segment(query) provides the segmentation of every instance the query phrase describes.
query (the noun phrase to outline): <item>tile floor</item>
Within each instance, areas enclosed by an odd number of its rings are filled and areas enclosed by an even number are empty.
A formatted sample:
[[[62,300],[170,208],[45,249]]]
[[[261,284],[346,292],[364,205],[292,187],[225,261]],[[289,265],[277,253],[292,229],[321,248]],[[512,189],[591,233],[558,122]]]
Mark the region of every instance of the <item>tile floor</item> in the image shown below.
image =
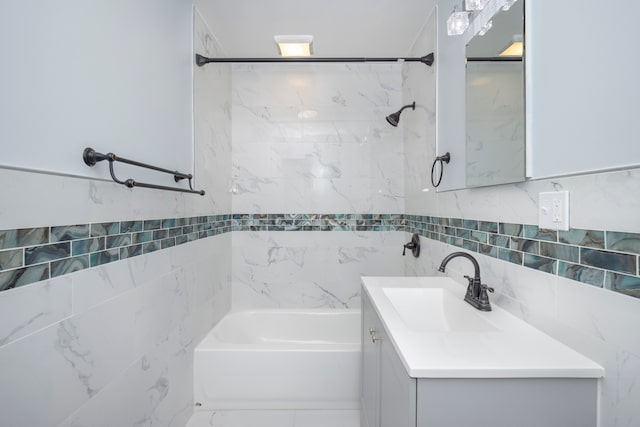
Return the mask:
[[[208,411],[196,412],[191,418],[186,427],[360,427],[360,415],[358,410],[246,410],[238,411]]]

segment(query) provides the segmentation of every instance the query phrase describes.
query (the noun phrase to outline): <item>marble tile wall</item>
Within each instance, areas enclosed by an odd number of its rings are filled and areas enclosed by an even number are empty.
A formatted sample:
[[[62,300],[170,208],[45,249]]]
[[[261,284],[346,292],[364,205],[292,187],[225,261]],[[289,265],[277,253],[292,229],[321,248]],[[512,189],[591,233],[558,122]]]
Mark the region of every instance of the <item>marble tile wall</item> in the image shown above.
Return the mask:
[[[233,212],[242,213],[316,212],[377,213],[402,213],[404,208],[403,193],[403,157],[402,130],[388,125],[383,117],[401,107],[400,67],[395,64],[261,64],[257,65],[235,65],[233,71]]]
[[[360,307],[360,276],[365,275],[403,275],[402,247],[404,235],[402,214],[305,214],[295,215],[273,214],[233,214],[233,308],[277,307],[292,308],[332,308],[347,309]]]
[[[383,213],[402,214],[404,210],[404,188],[402,129],[389,126],[383,117],[401,108],[400,66],[396,64],[262,64],[235,66],[233,70],[233,206],[235,230],[246,230],[233,233],[233,307],[317,307],[354,308],[359,306],[359,275],[364,274],[398,274],[402,271],[400,253],[402,237],[390,231],[379,232],[364,226],[362,215]],[[379,224],[378,230],[391,230],[388,224]],[[341,231],[324,234],[319,230]]]
[[[393,231],[362,231],[338,229],[332,232],[318,231],[234,231],[232,239],[233,279],[233,308],[321,308],[358,309],[360,305],[360,276],[365,275],[377,275],[384,276],[403,275],[404,267],[402,252],[404,233]]]
[[[429,168],[436,152],[434,120],[436,80],[428,71],[406,65],[403,71],[403,88],[405,100],[417,100],[421,114],[407,115],[405,123],[405,213],[407,218],[433,218],[418,227],[428,232],[430,239],[423,239],[423,255],[419,258],[405,257],[406,275],[434,275],[443,257],[454,251],[470,250],[480,263],[483,282],[495,287],[496,293],[491,295],[493,303],[509,311],[599,363],[605,368],[605,377],[601,384],[600,427],[626,427],[640,424],[637,403],[640,399],[640,349],[634,325],[640,323],[640,300],[624,293],[637,293],[638,272],[633,273],[637,260],[637,237],[640,232],[640,199],[634,196],[640,192],[640,169],[632,169],[457,191],[435,192],[429,184]],[[574,232],[548,235],[536,233],[538,192],[561,190],[570,191],[570,225]],[[424,32],[419,36],[412,53],[424,52],[435,45],[435,22],[427,22]],[[453,260],[446,272],[464,286],[471,265],[463,260]],[[496,233],[487,235],[490,247],[474,246],[485,237],[481,222],[507,225]],[[477,221],[478,233],[471,227],[457,227],[461,218]],[[606,276],[614,277],[617,273],[606,273],[607,268],[622,274],[628,279],[608,282]],[[538,262],[552,253],[557,262]],[[619,292],[613,292],[606,287],[615,287]],[[612,259],[602,251],[610,252]]]
[[[208,191],[205,197],[138,188],[130,190],[111,182],[4,169],[0,169],[0,181],[12,184],[0,186],[0,237],[0,276],[5,290],[0,293],[0,424],[10,426],[116,426],[141,425],[184,426],[193,412],[193,349],[199,341],[231,307],[231,233],[223,233],[231,211],[229,180],[231,173],[230,109],[231,73],[228,65],[216,65],[194,70],[195,123],[175,121],[188,132],[194,124],[195,146],[195,185]],[[195,48],[211,53],[218,49],[204,22],[196,15]],[[26,284],[31,273],[15,273],[27,266],[38,266],[35,276],[42,280]],[[156,117],[147,112],[140,119],[140,126],[153,126]],[[185,143],[189,141],[162,141],[162,143]]]
[[[89,425],[130,425],[138,423],[182,426],[192,413],[191,385],[192,353],[198,341],[228,309],[229,294],[228,277],[230,234],[195,241],[145,255],[93,268],[0,293],[0,309],[4,319],[0,328],[0,385],[0,397],[4,424],[15,426],[54,425],[68,426]]]

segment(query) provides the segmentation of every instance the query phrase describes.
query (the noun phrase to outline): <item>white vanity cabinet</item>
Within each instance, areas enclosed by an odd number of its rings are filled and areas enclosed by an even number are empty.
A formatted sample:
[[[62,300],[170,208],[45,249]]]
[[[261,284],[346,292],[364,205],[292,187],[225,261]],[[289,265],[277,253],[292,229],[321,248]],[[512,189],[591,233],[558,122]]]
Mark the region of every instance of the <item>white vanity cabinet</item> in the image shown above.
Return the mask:
[[[362,365],[361,388],[361,427],[391,426],[396,427],[416,427],[416,380],[408,376],[375,311],[371,305],[370,299],[364,296],[362,314]]]
[[[410,375],[401,351],[397,349],[391,334],[398,331],[383,322],[385,311],[380,315],[374,300],[363,287],[362,296],[362,362],[361,393],[361,427],[453,427],[457,426],[492,427],[596,427],[598,415],[598,378],[596,374],[589,376],[582,375],[534,376],[510,375],[498,370],[496,376],[472,374],[470,378],[451,370],[451,365],[433,370],[431,374]],[[572,363],[569,359],[560,359],[559,364]],[[545,359],[542,348],[540,358]]]

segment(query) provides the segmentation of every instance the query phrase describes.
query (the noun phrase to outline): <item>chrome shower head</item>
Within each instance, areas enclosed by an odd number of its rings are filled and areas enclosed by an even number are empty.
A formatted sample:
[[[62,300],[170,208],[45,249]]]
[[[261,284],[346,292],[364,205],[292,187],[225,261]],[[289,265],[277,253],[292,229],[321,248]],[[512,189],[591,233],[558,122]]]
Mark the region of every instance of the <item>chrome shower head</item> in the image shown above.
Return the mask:
[[[397,127],[400,119],[400,116],[403,110],[407,108],[411,108],[415,111],[415,102],[412,103],[404,106],[398,111],[387,116],[386,119],[389,124],[395,127]]]

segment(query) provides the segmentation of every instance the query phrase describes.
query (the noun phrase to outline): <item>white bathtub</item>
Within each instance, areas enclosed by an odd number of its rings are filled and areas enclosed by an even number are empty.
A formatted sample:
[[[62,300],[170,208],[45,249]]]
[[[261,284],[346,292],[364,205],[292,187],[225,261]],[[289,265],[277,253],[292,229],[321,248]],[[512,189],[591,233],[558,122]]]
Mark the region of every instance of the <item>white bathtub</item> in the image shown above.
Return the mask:
[[[195,349],[195,402],[204,410],[241,409],[358,409],[360,364],[360,312],[356,310],[278,310],[236,311],[227,315],[216,325]]]

